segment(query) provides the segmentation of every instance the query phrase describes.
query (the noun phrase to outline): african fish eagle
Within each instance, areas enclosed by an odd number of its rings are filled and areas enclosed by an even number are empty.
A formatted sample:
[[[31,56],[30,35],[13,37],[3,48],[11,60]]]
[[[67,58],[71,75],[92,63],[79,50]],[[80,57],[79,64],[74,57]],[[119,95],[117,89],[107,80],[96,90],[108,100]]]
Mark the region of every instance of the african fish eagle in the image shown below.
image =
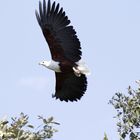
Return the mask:
[[[39,24],[42,30],[44,36],[48,44],[51,54],[52,59],[53,60],[40,62],[39,64],[44,66],[51,70],[55,71],[56,81],[55,94],[52,96],[63,101],[76,101],[81,99],[87,88],[87,80],[86,75],[90,73],[88,69],[83,61],[81,61],[81,54],[82,54],[79,40],[77,37],[76,32],[73,28],[73,26],[70,26],[70,21],[63,10],[63,8],[60,8],[60,5],[55,3],[51,4],[50,0],[48,0],[48,3],[46,7],[46,2],[47,1],[43,0],[43,5],[40,1],[39,4],[39,14],[36,10],[36,17]]]

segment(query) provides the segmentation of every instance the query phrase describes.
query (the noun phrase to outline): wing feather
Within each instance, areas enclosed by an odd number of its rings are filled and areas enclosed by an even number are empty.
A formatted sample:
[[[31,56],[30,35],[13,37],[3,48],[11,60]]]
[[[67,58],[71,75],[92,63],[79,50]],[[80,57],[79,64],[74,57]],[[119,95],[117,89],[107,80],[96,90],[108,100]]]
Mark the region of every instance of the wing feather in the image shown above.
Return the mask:
[[[53,15],[55,10],[55,2],[53,2],[52,7],[50,13],[50,15]]]
[[[40,1],[39,2],[39,8],[40,18],[43,19],[43,14],[44,16],[43,12],[42,5]]]
[[[58,12],[59,8],[59,4],[58,3],[54,12],[54,14],[55,16]]]
[[[51,9],[51,3],[50,3],[50,0],[48,0],[48,4],[47,4],[47,16],[48,16],[48,14],[50,13],[50,9]],[[44,3],[46,5],[46,1],[44,0]],[[46,9],[43,9],[46,10]],[[44,7],[44,8],[46,8]]]
[[[46,2],[47,1],[43,0],[43,13],[46,17],[47,10],[46,12]]]

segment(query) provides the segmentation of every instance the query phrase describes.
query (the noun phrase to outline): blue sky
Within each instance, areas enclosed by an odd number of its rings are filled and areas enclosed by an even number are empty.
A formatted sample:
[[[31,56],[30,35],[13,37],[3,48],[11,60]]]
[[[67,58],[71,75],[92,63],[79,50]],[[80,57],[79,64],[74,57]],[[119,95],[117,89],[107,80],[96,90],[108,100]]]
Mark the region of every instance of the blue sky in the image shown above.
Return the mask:
[[[69,140],[77,140],[94,139],[99,140],[103,138],[104,132],[106,132],[111,140],[116,140],[117,136],[114,115],[115,115],[115,111],[111,105],[108,105],[108,101],[117,91],[126,92],[129,84],[136,88],[135,80],[138,80],[140,76],[139,56],[140,48],[140,1],[138,0],[90,0],[83,1],[79,0],[71,0],[67,1],[61,0],[57,0],[65,10],[74,27],[81,42],[83,54],[83,58],[89,66],[92,73],[88,78],[88,89],[84,97],[78,103],[67,103],[52,99],[51,96],[54,92],[55,80],[54,73],[51,71],[39,66],[37,63],[45,59],[50,60],[50,53],[44,38],[35,17],[35,9],[38,9],[38,0],[26,0],[22,1],[16,0],[10,1],[1,1],[0,8],[0,15],[1,19],[0,26],[0,63],[1,67],[0,71],[0,100],[1,98],[0,105],[1,109],[0,114],[1,118],[5,115],[9,116],[16,116],[21,112],[28,114],[32,123],[37,124],[36,119],[36,115],[42,115],[45,117],[54,116],[56,121],[60,122],[59,131],[54,137],[54,139]]]

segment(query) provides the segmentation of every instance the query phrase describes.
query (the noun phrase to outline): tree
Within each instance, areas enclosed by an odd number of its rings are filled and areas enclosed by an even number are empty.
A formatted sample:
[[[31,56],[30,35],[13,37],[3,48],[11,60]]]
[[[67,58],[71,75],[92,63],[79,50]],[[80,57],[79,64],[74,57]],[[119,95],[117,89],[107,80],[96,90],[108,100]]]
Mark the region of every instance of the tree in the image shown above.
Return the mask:
[[[123,139],[129,138],[131,140],[140,140],[140,81],[136,81],[138,85],[138,89],[137,90],[133,90],[129,85],[127,94],[120,93],[120,92],[115,94],[110,101],[110,105],[111,103],[117,111],[117,115],[114,117],[119,121],[117,122],[118,132],[120,136],[120,140],[125,140]]]
[[[43,140],[52,138],[54,133],[58,131],[52,127],[54,126],[52,125],[59,125],[59,123],[55,122],[53,117],[51,117],[47,119],[43,118],[42,116],[38,116],[38,120],[39,119],[44,123],[39,126],[35,128],[34,126],[29,124],[28,119],[30,118],[22,113],[21,113],[19,117],[17,118],[18,117],[11,118],[11,123],[6,119],[4,119],[0,120],[0,139],[5,140],[37,140]]]

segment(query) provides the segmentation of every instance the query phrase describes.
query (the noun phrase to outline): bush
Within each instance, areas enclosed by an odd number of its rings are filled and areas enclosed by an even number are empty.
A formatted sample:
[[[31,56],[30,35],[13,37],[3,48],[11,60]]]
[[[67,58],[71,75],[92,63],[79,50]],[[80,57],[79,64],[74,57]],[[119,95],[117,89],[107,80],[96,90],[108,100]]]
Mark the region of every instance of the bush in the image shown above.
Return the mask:
[[[21,113],[19,117],[17,118],[18,117],[11,118],[11,124],[8,120],[4,119],[0,120],[0,139],[5,140],[14,140],[12,139],[19,140],[43,140],[52,138],[54,133],[58,131],[52,127],[54,126],[52,125],[59,125],[59,123],[55,122],[53,118],[54,117],[51,117],[47,119],[43,118],[42,116],[38,116],[38,119],[42,121],[44,123],[39,126],[35,128],[34,126],[28,123],[29,116],[28,118],[28,116]]]

